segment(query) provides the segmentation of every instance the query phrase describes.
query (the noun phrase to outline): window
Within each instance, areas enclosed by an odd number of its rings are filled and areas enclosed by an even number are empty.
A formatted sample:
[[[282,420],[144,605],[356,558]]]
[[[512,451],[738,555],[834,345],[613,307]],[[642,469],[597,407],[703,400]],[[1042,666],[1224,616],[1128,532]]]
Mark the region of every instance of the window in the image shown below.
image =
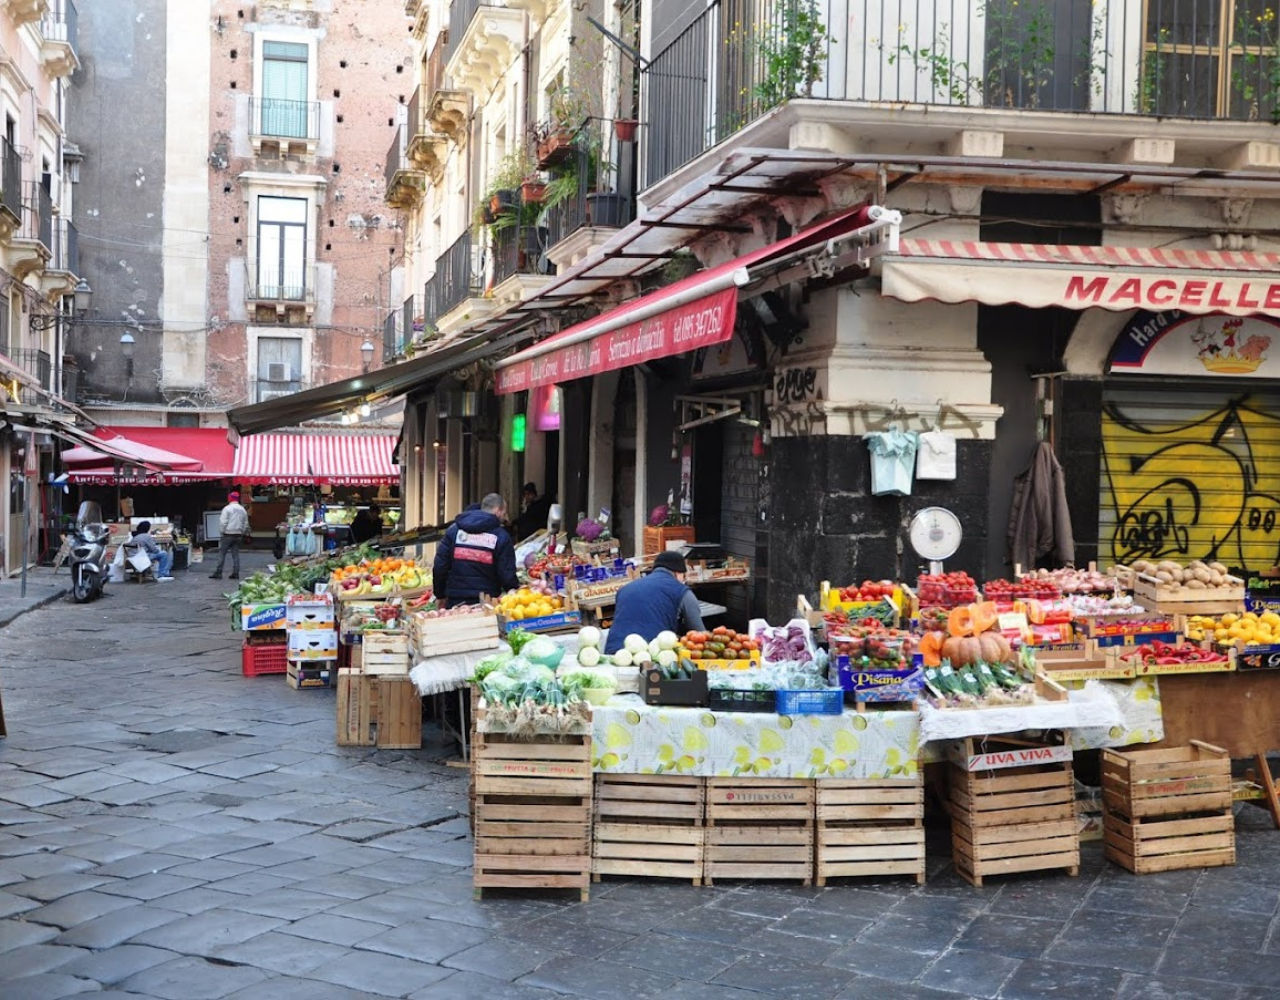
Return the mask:
[[[297,338],[259,337],[257,341],[257,400],[262,401],[298,391],[302,388],[301,378],[303,341]]]
[[[9,295],[0,296],[0,355],[12,357],[14,345],[10,345],[10,320],[11,300]],[[2,396],[0,402],[3,402]]]
[[[166,426],[170,427],[187,428],[198,428],[200,425],[200,416],[198,412],[192,411],[188,412],[172,410],[166,413]]]
[[[266,135],[290,138],[308,138],[308,48],[306,44],[264,40],[262,53],[261,133]]]
[[[257,298],[303,302],[307,293],[306,276],[307,199],[258,196],[258,256],[256,276]]]
[[[1143,113],[1280,122],[1280,20],[1274,0],[1147,0],[1143,61],[1137,86],[1138,110]]]

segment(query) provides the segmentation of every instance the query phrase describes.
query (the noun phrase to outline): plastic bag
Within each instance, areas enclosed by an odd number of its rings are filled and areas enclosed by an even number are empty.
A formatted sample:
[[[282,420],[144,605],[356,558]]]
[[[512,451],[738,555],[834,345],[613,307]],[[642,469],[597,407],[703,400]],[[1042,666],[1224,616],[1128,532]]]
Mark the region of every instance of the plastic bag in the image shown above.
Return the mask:
[[[955,480],[957,447],[955,436],[941,431],[929,431],[918,435],[919,449],[917,454],[915,478],[927,480]]]
[[[917,434],[898,430],[865,434],[871,456],[872,480],[871,495],[910,495],[917,447]]]

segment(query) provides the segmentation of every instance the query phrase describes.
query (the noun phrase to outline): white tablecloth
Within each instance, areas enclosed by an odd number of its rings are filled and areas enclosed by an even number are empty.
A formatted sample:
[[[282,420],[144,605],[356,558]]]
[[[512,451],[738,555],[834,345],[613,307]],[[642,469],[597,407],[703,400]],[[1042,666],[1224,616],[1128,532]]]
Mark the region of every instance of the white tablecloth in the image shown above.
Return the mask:
[[[1124,724],[1124,716],[1114,697],[1098,685],[1091,684],[1082,689],[1070,692],[1066,702],[1042,702],[1032,705],[977,709],[937,709],[926,703],[920,707],[921,739],[925,741],[956,739],[962,737],[1047,729],[1075,729],[1083,727],[1102,727],[1106,729]]]

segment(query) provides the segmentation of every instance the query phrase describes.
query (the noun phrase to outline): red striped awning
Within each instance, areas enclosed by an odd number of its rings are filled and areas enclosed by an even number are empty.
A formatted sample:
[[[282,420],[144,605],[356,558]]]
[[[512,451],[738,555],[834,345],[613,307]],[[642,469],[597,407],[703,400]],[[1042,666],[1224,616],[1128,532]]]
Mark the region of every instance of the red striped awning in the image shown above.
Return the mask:
[[[1034,308],[1059,307],[1079,310],[1093,308],[1121,311],[1139,309],[1197,314],[1222,313],[1240,316],[1261,314],[1280,316],[1280,254],[1264,252],[1193,250],[1143,247],[1053,245],[928,239],[901,239],[898,253],[883,256],[883,294],[904,301],[977,302],[989,305],[1019,304]]]
[[[392,462],[392,455],[397,439],[394,435],[360,435],[268,433],[243,437],[237,446],[233,471],[233,479],[239,483],[297,485],[321,484],[336,485],[391,485],[399,482],[399,467]]]

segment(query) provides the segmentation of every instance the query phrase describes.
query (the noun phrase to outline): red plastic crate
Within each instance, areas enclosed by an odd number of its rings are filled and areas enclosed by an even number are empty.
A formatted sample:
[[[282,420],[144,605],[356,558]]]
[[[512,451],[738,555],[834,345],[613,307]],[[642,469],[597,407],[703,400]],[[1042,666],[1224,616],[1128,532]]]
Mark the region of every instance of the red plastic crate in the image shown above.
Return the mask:
[[[287,669],[287,643],[270,643],[250,644],[246,643],[242,650],[242,671],[245,676],[254,676],[274,674],[285,674]]]

